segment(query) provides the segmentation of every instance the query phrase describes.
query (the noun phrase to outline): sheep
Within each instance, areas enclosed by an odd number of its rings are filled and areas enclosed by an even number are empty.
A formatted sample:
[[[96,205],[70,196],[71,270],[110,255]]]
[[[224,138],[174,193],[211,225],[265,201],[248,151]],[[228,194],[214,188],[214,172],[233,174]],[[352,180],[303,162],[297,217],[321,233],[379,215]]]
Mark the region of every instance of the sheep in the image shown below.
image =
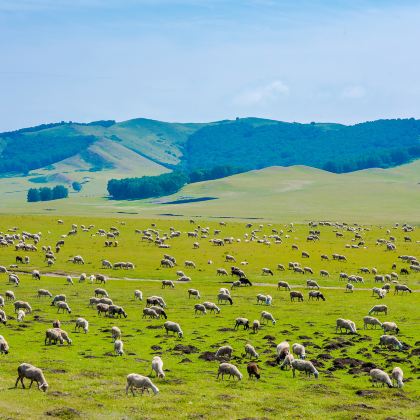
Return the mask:
[[[20,309],[18,312],[17,316],[17,320],[18,322],[22,322],[24,319],[26,315],[26,312],[24,310]]]
[[[385,372],[379,369],[371,369],[369,373],[372,383],[372,387],[376,383],[382,383],[382,387],[386,384],[389,388],[393,388],[392,383],[390,378],[389,375]]]
[[[123,346],[124,346],[123,342],[119,339],[114,342],[114,351],[117,356],[122,356],[124,353]]]
[[[276,324],[276,320],[274,318],[272,314],[266,311],[262,311],[261,314],[261,323],[264,320],[271,321],[274,326]]]
[[[4,307],[4,302],[5,304],[3,296],[0,295],[0,307]]]
[[[372,296],[377,295],[379,299],[382,299],[386,294],[386,289],[385,289],[374,287],[372,290]]]
[[[31,274],[32,278],[36,280],[40,280],[41,279],[40,272],[37,270],[33,270]]]
[[[219,379],[220,374],[222,377],[222,381],[224,378],[224,374],[225,374],[229,375],[229,379],[231,377],[236,377],[239,379],[237,380],[242,380],[243,376],[240,372],[236,366],[229,363],[221,363],[219,366],[218,370],[217,379]]]
[[[349,331],[354,334],[356,333],[356,328],[354,322],[350,320],[346,320],[340,318],[336,320],[336,332],[337,334],[339,328],[340,330],[340,334],[342,331],[342,329],[345,329],[348,334],[348,330]]]
[[[67,303],[62,301],[57,303],[57,312],[58,314],[61,309],[63,312],[63,314],[66,310],[69,314],[72,312],[71,309]]]
[[[229,289],[225,288],[220,288],[219,291],[219,293],[222,293],[230,296],[230,292]]]
[[[75,330],[76,331],[80,329],[81,328],[83,329],[85,333],[87,333],[89,328],[89,324],[87,320],[83,318],[80,317],[76,319]]]
[[[0,354],[4,353],[5,354],[7,355],[9,352],[9,346],[5,338],[1,335],[0,336]]]
[[[122,334],[121,335],[121,331],[117,326],[113,326],[111,330],[112,340],[113,338],[114,342],[118,339],[120,339]]]
[[[163,308],[159,306],[151,306],[150,309],[155,311],[157,314],[159,319],[161,316],[166,319],[167,319],[167,315]]]
[[[202,313],[200,314],[205,315],[207,312],[205,306],[201,304],[196,304],[195,306],[194,304],[195,314],[197,314],[197,312]]]
[[[231,346],[227,345],[220,347],[215,354],[215,358],[220,359],[218,358],[222,358],[231,359],[233,351],[233,349]]]
[[[223,293],[219,293],[217,296],[218,300],[218,303],[225,301],[228,301],[232,306],[233,302],[232,298],[228,295]]]
[[[96,274],[94,277],[96,283],[101,283],[105,284],[107,280],[105,276],[101,274]]]
[[[292,346],[292,349],[293,353],[301,359],[305,359],[306,355],[306,351],[304,346],[298,343],[294,343]]]
[[[143,296],[142,291],[138,290],[135,290],[134,293],[134,299],[137,299],[141,301],[143,300]]]
[[[196,269],[194,268],[196,268],[196,264],[192,261],[188,261],[188,260],[184,262],[184,266],[187,267]]]
[[[180,277],[184,277],[185,275],[183,271],[179,270],[177,272],[176,270],[176,275]]]
[[[202,298],[201,297],[199,291],[195,289],[188,289],[188,293],[189,299],[191,296],[195,296],[198,299]]]
[[[62,294],[58,294],[60,295],[56,295],[53,299],[51,303],[51,306],[54,306],[56,303],[61,302],[65,302],[66,300],[66,295]]]
[[[49,345],[51,345],[52,341],[56,345],[58,340],[60,343],[61,344],[65,343],[64,342],[62,335],[60,333],[60,329],[58,328],[54,328],[50,329],[47,329],[46,331],[44,344],[47,345],[47,340]]]
[[[323,277],[328,277],[330,276],[328,271],[324,270],[320,270],[320,276]]]
[[[397,334],[398,334],[400,330],[395,322],[384,322],[382,325],[382,327],[384,331],[384,333],[390,332],[394,332]]]
[[[296,370],[305,372],[306,376],[310,376],[313,374],[316,379],[318,378],[319,374],[315,367],[314,366],[310,361],[306,360],[294,359],[291,363],[292,370],[293,374],[293,377],[295,377],[295,372]]]
[[[367,329],[368,324],[373,326],[371,327],[376,329],[377,324],[380,327],[382,327],[382,323],[376,318],[370,316],[366,316],[363,318],[364,324],[364,329]]]
[[[289,284],[287,282],[283,281],[279,281],[277,287],[278,290],[283,287],[285,289],[289,291],[291,290]]]
[[[405,291],[406,292],[412,293],[412,291],[408,286],[399,284],[396,284],[395,287],[394,295],[399,293],[401,291],[403,295]]]
[[[152,371],[156,372],[156,376],[159,378],[165,378],[165,374],[163,370],[163,363],[162,359],[158,356],[155,356],[152,360]]]
[[[12,300],[14,301],[16,299],[13,291],[8,290],[8,291],[5,292],[6,301],[7,300]]]
[[[272,297],[269,295],[266,296],[265,304],[268,306],[270,306],[272,302]]]
[[[227,270],[223,268],[218,268],[216,272],[216,275],[223,276],[227,276],[228,274]]]
[[[261,301],[261,303],[265,303],[267,299],[267,296],[262,294],[259,294],[256,296],[257,302],[258,305]]]
[[[404,386],[403,381],[403,372],[401,368],[399,367],[395,367],[392,371],[391,375],[393,384],[395,379],[398,388],[402,388]]]
[[[235,324],[234,328],[235,330],[239,328],[239,326],[243,325],[245,331],[249,329],[249,320],[245,318],[240,317],[235,319]]]
[[[159,389],[155,386],[149,378],[138,374],[132,373],[127,376],[126,394],[127,396],[130,389],[134,397],[135,394],[133,389],[138,388],[142,390],[142,395],[146,389],[149,394],[149,387],[153,391],[155,395],[159,393]]]
[[[220,309],[215,303],[211,302],[204,302],[203,305],[207,310],[210,310],[210,312],[214,312],[213,311],[218,314],[220,313]]]
[[[272,270],[268,268],[262,268],[262,275],[269,275],[273,276],[274,274]]]
[[[14,310],[16,314],[20,308],[21,309],[25,310],[28,314],[32,312],[32,309],[29,303],[28,302],[20,301],[15,301],[14,304]]]
[[[323,294],[319,291],[309,291],[309,296],[308,300],[312,300],[316,298],[317,302],[320,298],[321,299],[324,301],[326,300]]]
[[[303,294],[301,292],[297,291],[291,291],[290,294],[290,298],[292,302],[296,299],[303,302],[304,300]]]
[[[276,348],[277,358],[276,357],[276,362],[278,363],[284,359],[290,352],[290,346],[288,342],[286,341],[279,343]]]
[[[394,348],[396,347],[397,348],[400,350],[402,350],[403,346],[401,342],[394,336],[388,335],[382,335],[380,338],[379,344],[382,346]]]
[[[92,274],[92,275],[89,276],[89,283],[92,284],[96,281],[96,276]]]
[[[67,276],[66,277],[67,284],[72,285],[74,285],[71,275],[70,277],[69,275]]]
[[[18,287],[20,283],[19,277],[18,276],[13,274],[9,274],[8,284],[9,283],[11,283],[15,284],[16,287]]]
[[[142,318],[148,317],[152,319],[153,318],[157,319],[160,318],[160,317],[155,310],[146,307],[146,308],[143,309],[143,314]]]
[[[245,355],[247,355],[251,358],[253,357],[258,359],[259,355],[251,344],[247,343],[245,346]]]
[[[254,320],[253,323],[252,329],[254,334],[256,334],[260,328],[260,321],[258,320]]]
[[[41,369],[34,366],[26,363],[22,363],[18,368],[18,377],[15,384],[15,389],[20,381],[23,389],[25,387],[23,381],[24,378],[31,380],[29,388],[31,388],[33,382],[35,381],[38,385],[38,389],[44,392],[46,392],[48,388],[48,384],[45,379],[44,375]]]
[[[69,345],[72,344],[72,340],[69,337],[67,332],[59,328],[55,328],[55,329],[60,335],[63,340],[66,341]]]
[[[157,305],[163,308],[166,308],[166,304],[163,298],[159,296],[151,296],[146,299],[146,306],[148,306]]]
[[[102,296],[109,297],[109,296],[106,290],[105,289],[97,288],[94,290],[95,296]]]
[[[307,280],[306,285],[307,283],[307,288],[315,288],[319,290],[320,287],[319,287],[318,283],[314,280]]]
[[[52,295],[48,290],[44,289],[39,289],[37,293],[37,297],[39,298],[47,296],[48,297],[52,297]]]
[[[231,255],[227,254],[225,257],[225,262],[236,262],[236,259]]]
[[[79,277],[79,283],[81,283],[85,282],[87,277],[86,274],[87,273],[82,273]]]
[[[167,335],[169,331],[173,332],[174,334],[178,334],[178,337],[181,338],[183,337],[183,332],[179,324],[174,322],[168,321],[167,321],[164,323],[164,327],[166,331],[166,333]]]
[[[385,305],[375,305],[373,308],[372,307],[368,313],[368,315],[370,315],[376,313],[384,312],[386,316],[389,308]]]
[[[174,281],[166,280],[162,280],[162,289],[166,288],[166,286],[170,287],[171,288],[175,288],[175,286],[173,282]]]
[[[346,288],[346,292],[348,292],[353,293],[354,287],[354,285],[350,283],[347,283]]]
[[[112,316],[119,315],[119,317],[124,316],[124,318],[128,318],[126,317],[128,316],[122,307],[120,306],[115,305],[111,304],[108,308],[108,316]]]
[[[291,364],[294,359],[294,357],[292,353],[288,353],[284,358],[282,364],[280,365],[280,369],[283,370],[289,368],[291,368],[292,365]]]
[[[61,324],[59,320],[54,320],[53,323],[53,328],[60,328],[61,326]]]
[[[7,317],[6,313],[2,310],[0,308],[0,323],[3,323],[5,326],[7,322]]]
[[[249,380],[250,379],[253,377],[251,376],[255,376],[256,379],[260,379],[260,370],[258,366],[255,362],[252,362],[247,365],[247,372],[249,376]]]

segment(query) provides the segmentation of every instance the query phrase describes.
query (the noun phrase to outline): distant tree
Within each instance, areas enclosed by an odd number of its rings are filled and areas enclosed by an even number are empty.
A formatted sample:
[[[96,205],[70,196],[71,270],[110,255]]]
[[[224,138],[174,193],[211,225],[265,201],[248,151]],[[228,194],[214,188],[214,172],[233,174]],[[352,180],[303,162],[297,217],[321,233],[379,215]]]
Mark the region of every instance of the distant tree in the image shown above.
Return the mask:
[[[28,191],[27,196],[27,201],[30,202],[36,202],[40,201],[40,193],[38,189],[34,188],[30,188]]]
[[[47,187],[43,187],[39,189],[40,199],[42,201],[50,201],[52,198],[52,189]]]
[[[52,198],[53,200],[58,199],[67,198],[68,196],[68,189],[62,185],[56,185],[52,190]]]
[[[75,181],[72,183],[72,187],[74,191],[78,192],[82,190],[82,184],[76,181]]]

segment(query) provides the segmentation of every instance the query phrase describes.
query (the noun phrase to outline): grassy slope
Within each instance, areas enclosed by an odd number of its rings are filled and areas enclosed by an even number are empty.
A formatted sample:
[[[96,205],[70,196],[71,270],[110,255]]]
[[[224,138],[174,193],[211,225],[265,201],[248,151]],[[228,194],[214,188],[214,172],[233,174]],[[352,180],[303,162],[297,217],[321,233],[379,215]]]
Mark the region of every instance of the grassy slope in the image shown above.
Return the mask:
[[[193,239],[178,238],[171,241],[171,253],[181,262],[186,259],[194,259],[198,269],[187,272],[193,279],[191,284],[177,284],[174,290],[162,290],[155,281],[109,281],[106,287],[114,301],[124,306],[130,317],[116,320],[98,317],[86,304],[95,286],[87,284],[64,285],[64,279],[44,277],[39,283],[22,274],[22,285],[14,290],[18,298],[29,301],[35,311],[19,326],[14,319],[0,329],[11,345],[11,354],[0,357],[0,410],[5,417],[16,418],[26,417],[41,418],[48,412],[63,408],[73,408],[87,418],[120,417],[159,418],[168,414],[178,418],[223,418],[297,418],[352,418],[356,415],[374,419],[390,418],[415,418],[418,412],[419,383],[415,373],[416,357],[405,358],[412,350],[405,353],[376,349],[380,330],[360,331],[360,336],[347,337],[347,346],[328,352],[324,346],[335,341],[334,323],[337,317],[353,318],[360,330],[362,318],[376,301],[367,290],[346,294],[342,290],[324,290],[327,302],[290,303],[287,294],[268,286],[256,286],[233,291],[234,306],[223,306],[221,315],[193,316],[192,306],[196,302],[187,298],[186,290],[190,287],[199,288],[203,300],[214,300],[223,280],[213,275],[217,266],[230,266],[223,262],[225,252],[250,261],[245,271],[253,281],[263,281],[274,285],[280,277],[295,285],[303,284],[307,276],[297,276],[287,272],[269,278],[260,276],[262,266],[274,268],[277,263],[297,260],[318,270],[327,267],[332,278],[320,281],[322,286],[339,286],[338,271],[355,272],[361,265],[376,266],[381,273],[388,272],[397,255],[374,245],[376,238],[386,236],[385,230],[372,226],[370,232],[363,232],[368,248],[348,250],[343,247],[354,235],[344,232],[344,238],[336,238],[332,228],[323,227],[320,243],[306,243],[307,226],[297,225],[282,245],[267,246],[243,242],[221,248],[211,246],[206,239],[200,240],[201,250],[192,250]],[[157,270],[163,250],[139,240],[133,229],[149,227],[151,220],[127,220],[126,226],[120,226],[120,248],[103,249],[103,238],[85,233],[67,238],[54,269],[67,272],[97,272],[101,258],[108,257],[112,260],[132,260],[137,266],[135,272],[110,271],[116,276],[134,276],[154,279],[175,278],[175,270]],[[251,342],[260,354],[259,365],[263,368],[261,381],[215,381],[218,362],[207,362],[197,357],[204,351],[215,351],[219,345],[228,344],[234,347],[234,362],[245,375],[247,361],[242,355],[245,342]],[[358,396],[355,391],[371,389],[367,375],[359,371],[348,372],[350,366],[327,373],[335,358],[350,357],[374,363],[388,371],[397,364],[403,367],[407,381],[403,390],[379,388],[369,397]],[[65,226],[57,225],[53,217],[8,216],[1,219],[0,231],[16,225],[24,230],[44,232],[42,244],[52,244],[75,223],[93,224],[106,229],[119,223],[116,219],[64,218]],[[309,360],[319,360],[320,379],[292,378],[292,373],[265,364],[274,358],[275,344],[285,339],[294,342],[306,342]],[[378,318],[396,321],[401,329],[400,340],[418,348],[419,305],[420,293],[404,296],[387,295],[385,302],[390,308],[389,316]],[[52,293],[66,293],[73,312],[59,317],[74,341],[72,346],[48,347],[43,344],[44,331],[57,316],[47,300],[37,300],[34,296],[39,287],[49,288]],[[186,335],[183,340],[165,336],[161,329],[149,328],[163,325],[163,321],[140,319],[144,302],[133,301],[133,289],[141,289],[145,296],[160,294],[167,300],[169,319],[179,321]],[[151,357],[161,354],[166,372],[166,380],[156,380],[161,392],[157,397],[124,397],[125,376],[132,372],[149,374]],[[271,311],[279,321],[275,326],[267,326],[257,335],[241,330],[236,332],[229,330],[237,316],[245,316],[252,320],[258,318],[262,308],[255,304],[255,295],[260,292],[271,294],[274,299]],[[50,386],[49,394],[12,388],[16,377],[16,367],[24,361],[43,367]],[[122,328],[126,354],[122,357],[113,357],[109,330],[113,324]],[[413,243],[404,243],[402,230],[391,230],[397,240],[398,254],[418,255],[416,240],[420,239],[418,232],[412,233]],[[154,221],[163,233],[172,225],[183,232],[191,229],[191,224],[183,221]],[[240,237],[248,231],[243,224],[228,223],[220,235]],[[348,263],[320,262],[319,254],[341,252],[348,256]],[[90,320],[90,333],[72,333],[74,321],[80,315]],[[1,248],[0,264],[11,264],[16,254],[12,249]],[[64,261],[76,253],[85,256],[86,266],[77,267]],[[198,353],[187,354],[174,350],[176,344],[196,346]],[[292,242],[311,253],[309,260],[302,260],[299,253],[291,251]],[[40,254],[31,254],[33,267],[47,269]],[[412,288],[419,289],[420,273],[405,279]],[[259,235],[270,234],[272,228],[288,230],[285,226],[277,224],[273,227],[265,226]],[[2,294],[9,287],[1,274]],[[13,307],[7,302],[5,311],[13,317]],[[373,285],[372,276],[366,276],[366,288]],[[319,355],[328,353],[333,359],[322,361]],[[211,232],[219,225],[210,221]],[[210,257],[215,265],[206,264]]]

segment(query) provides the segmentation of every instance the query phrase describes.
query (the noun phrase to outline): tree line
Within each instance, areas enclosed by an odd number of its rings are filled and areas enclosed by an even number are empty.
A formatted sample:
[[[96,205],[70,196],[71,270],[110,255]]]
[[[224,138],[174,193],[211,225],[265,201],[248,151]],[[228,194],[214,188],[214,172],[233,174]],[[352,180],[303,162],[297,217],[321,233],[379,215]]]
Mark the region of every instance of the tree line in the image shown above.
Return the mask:
[[[65,198],[69,197],[68,196],[68,190],[65,186],[61,185],[57,185],[52,188],[47,187],[35,188],[29,188],[27,195],[27,202],[31,202],[48,201]]]

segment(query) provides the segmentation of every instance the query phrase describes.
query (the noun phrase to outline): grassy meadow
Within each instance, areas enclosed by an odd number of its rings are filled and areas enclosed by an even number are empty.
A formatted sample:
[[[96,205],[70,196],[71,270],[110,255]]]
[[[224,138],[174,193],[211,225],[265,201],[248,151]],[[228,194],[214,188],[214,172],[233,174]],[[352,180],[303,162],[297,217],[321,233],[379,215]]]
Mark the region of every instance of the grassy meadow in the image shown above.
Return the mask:
[[[0,356],[0,418],[44,418],[48,416],[63,418],[161,418],[167,416],[178,418],[381,418],[417,418],[419,410],[420,284],[420,273],[400,277],[415,293],[395,296],[393,291],[380,302],[388,305],[389,315],[377,317],[382,321],[395,321],[400,329],[399,338],[406,346],[403,351],[386,350],[378,346],[381,330],[363,330],[363,317],[378,300],[370,295],[374,283],[372,274],[364,275],[365,282],[352,293],[344,293],[345,282],[339,281],[339,273],[357,274],[360,267],[376,267],[381,275],[408,267],[396,257],[402,254],[419,256],[419,231],[406,233],[389,225],[364,227],[360,232],[366,244],[359,248],[346,248],[346,244],[355,244],[353,232],[339,228],[344,237],[336,237],[335,227],[319,226],[320,241],[307,243],[308,225],[266,224],[257,233],[258,237],[270,236],[273,229],[284,231],[281,244],[246,242],[244,235],[259,227],[259,220],[249,229],[242,223],[228,221],[226,226],[220,226],[218,221],[196,219],[196,225],[184,220],[111,218],[63,216],[64,225],[57,224],[57,216],[7,216],[0,218],[0,231],[5,232],[14,225],[20,232],[43,232],[37,252],[15,252],[13,246],[0,248],[0,266],[14,265],[16,255],[30,255],[31,264],[17,266],[21,282],[19,287],[7,284],[7,274],[0,274],[0,294],[13,289],[17,299],[28,301],[34,310],[21,324],[16,321],[12,303],[6,301],[5,310],[10,319],[6,326],[0,324],[0,332],[9,342],[10,354]],[[219,287],[230,287],[231,277],[216,276],[216,268],[229,268],[233,264],[224,262],[226,253],[248,263],[243,269],[254,286],[232,289],[233,306],[220,304],[221,314],[194,315],[193,305],[198,302],[216,301]],[[312,360],[321,374],[318,380],[283,370],[274,365],[276,345],[284,340],[306,345],[307,359]],[[125,319],[101,317],[87,304],[97,285],[76,281],[81,272],[88,274],[102,273],[110,278],[104,286],[115,303],[124,307],[129,317]],[[130,373],[150,374],[151,358],[160,354],[164,363],[165,379],[153,379],[160,390],[159,395],[125,396],[126,375]],[[142,319],[145,298],[152,295],[162,295],[167,303],[168,319],[180,323],[184,333],[184,339],[164,335],[163,320]],[[46,394],[35,389],[14,389],[17,366],[24,361],[42,368],[50,387]],[[234,348],[233,362],[244,375],[243,381],[216,380],[218,361],[212,359],[218,347],[228,344]],[[372,388],[367,372],[374,365],[389,372],[398,365],[404,370],[406,383],[403,389]],[[49,268],[40,249],[42,245],[53,245],[70,230],[72,223],[96,226],[89,231],[66,237],[55,264]],[[166,241],[172,248],[163,249],[141,239],[134,229],[154,228],[162,234],[173,226],[182,236]],[[236,317],[243,316],[252,321],[259,318],[262,310],[269,310],[277,320],[276,325],[266,325],[257,333],[233,329]],[[44,346],[45,331],[57,317],[74,342],[70,346]],[[49,299],[35,297],[38,288],[47,288],[52,294],[65,293],[73,313],[58,316]],[[246,342],[251,342],[259,353],[260,381],[249,380],[246,373],[248,359],[243,355]],[[356,321],[359,335],[335,334],[335,320],[340,317]],[[104,248],[105,238],[95,234],[100,227],[108,232],[112,225],[120,230],[119,247]],[[114,324],[121,327],[125,353],[121,358],[114,355],[110,329]],[[305,283],[310,278],[319,282],[327,301],[308,301]],[[288,281],[293,288],[304,292],[305,302],[290,302],[288,292],[276,290],[278,280]],[[134,262],[135,270],[101,269],[101,259]],[[188,283],[176,283],[174,289],[161,289],[160,279],[176,280],[176,271],[181,269],[193,280]],[[233,237],[242,241],[220,247],[210,244],[215,229],[221,229],[220,238]],[[291,260],[313,269],[314,275],[295,274],[286,268]],[[74,322],[79,315],[91,322],[88,334],[74,332]],[[211,228],[208,238],[187,238],[187,233],[199,225]],[[158,267],[165,252],[177,258],[178,266],[169,270]],[[390,234],[395,237],[396,251],[386,251],[384,245],[375,245],[378,238],[389,239]],[[257,293],[269,294],[274,298],[271,308],[256,304]],[[347,262],[321,261],[320,254],[345,254]],[[191,287],[200,290],[201,300],[188,299],[187,289]],[[68,261],[74,255],[82,255],[86,264],[76,265]],[[34,268],[41,271],[41,281],[33,280],[29,274]],[[134,289],[143,290],[143,302],[134,300]],[[184,269],[184,260],[195,261],[197,269]],[[64,274],[74,275],[74,286],[66,285]],[[272,268],[275,276],[262,276],[262,267]],[[319,269],[329,270],[330,278],[320,278]],[[285,271],[275,270],[279,263],[286,265]],[[301,258],[301,251],[309,252],[310,258]],[[200,243],[200,249],[192,249],[195,241]],[[412,242],[403,242],[406,235],[411,236]],[[299,251],[292,250],[292,244],[298,245]],[[397,263],[397,269],[391,270],[392,263]]]

